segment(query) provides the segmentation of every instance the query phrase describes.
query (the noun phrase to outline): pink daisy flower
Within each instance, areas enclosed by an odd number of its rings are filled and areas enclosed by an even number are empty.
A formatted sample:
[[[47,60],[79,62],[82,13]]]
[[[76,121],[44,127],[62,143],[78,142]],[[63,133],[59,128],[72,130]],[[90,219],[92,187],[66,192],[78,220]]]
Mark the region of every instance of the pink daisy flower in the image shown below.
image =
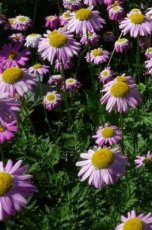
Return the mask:
[[[84,4],[91,6],[95,6],[99,4],[102,4],[103,2],[103,0],[84,0]]]
[[[50,16],[45,17],[45,22],[46,20],[45,27],[53,30],[58,28],[60,24],[60,21],[58,16],[54,15],[55,16],[52,15]]]
[[[8,93],[8,92],[4,93],[1,93],[0,98],[0,120],[3,120],[4,122],[8,122],[8,123],[13,120],[17,119],[17,114],[20,110],[20,105],[16,98],[11,98]]]
[[[145,67],[147,68],[148,72],[148,74],[152,75],[152,58],[148,59],[150,60],[145,61]]]
[[[114,74],[110,67],[107,67],[105,68],[100,72],[99,77],[100,82],[102,82],[104,84],[108,83],[109,81],[113,80]]]
[[[122,31],[122,32],[125,36],[128,33],[130,33],[130,36],[135,38],[139,35],[142,36],[146,36],[151,33],[152,29],[152,19],[148,19],[139,9],[133,9],[128,13],[126,18],[122,21],[121,20],[120,26],[119,26]]]
[[[93,138],[96,139],[95,143],[99,146],[109,145],[118,144],[122,137],[122,133],[118,127],[110,125],[110,124],[107,123],[103,126],[99,127],[96,133],[96,135],[93,135]]]
[[[44,98],[43,99],[43,104],[45,108],[49,111],[51,111],[60,106],[61,102],[61,98],[60,94],[59,94],[55,91],[51,91],[53,92],[48,92]]]
[[[101,91],[105,93],[103,97],[101,99],[101,104],[105,104],[106,106],[106,110],[109,112],[113,111],[111,110],[116,110],[116,111],[121,113],[123,112],[127,112],[129,107],[134,108],[135,108],[140,104],[141,100],[137,87],[133,78],[129,76],[122,75],[117,77],[112,81],[111,81],[104,85],[104,89]]]
[[[67,11],[62,14],[61,13],[60,19],[60,23],[62,26],[66,26],[67,23],[71,16],[71,11],[67,10],[69,11]]]
[[[62,30],[55,30],[53,31],[48,31],[48,33],[44,35],[45,37],[41,39],[41,40],[38,47],[38,51],[41,55],[44,60],[48,59],[47,60],[51,63],[49,64],[53,65],[57,59],[63,65],[67,60],[72,58],[74,55],[78,55],[79,47],[79,43],[77,42],[73,39],[73,35],[69,34],[69,33]]]
[[[86,153],[79,154],[82,159],[82,160],[76,163],[76,167],[77,166],[81,168],[78,174],[79,177],[81,177],[81,181],[88,179],[88,184],[91,185],[91,184],[97,188],[103,188],[103,186],[113,184],[115,183],[117,179],[123,176],[125,172],[125,164],[127,163],[127,159],[126,157],[122,155],[121,150],[118,148],[111,148],[105,147],[103,148],[98,148],[95,150],[88,149],[90,150]]]
[[[124,15],[124,9],[120,4],[118,1],[115,1],[113,4],[108,7],[108,9],[109,19],[115,21],[119,21],[123,19]]]
[[[115,1],[113,0],[104,0],[104,4],[106,5],[110,5]]]
[[[72,32],[76,32],[78,34],[86,34],[89,32],[100,31],[101,28],[103,28],[103,24],[105,24],[105,20],[100,17],[100,15],[99,11],[94,11],[89,8],[82,8],[76,11],[71,13],[71,17],[67,25],[67,29]]]
[[[33,33],[29,35],[28,35],[25,40],[26,40],[25,46],[27,47],[36,48],[37,48],[42,36],[39,34]]]
[[[135,162],[136,166],[136,168],[138,168],[144,166],[148,164],[152,164],[152,152],[150,151],[149,150],[146,156],[136,156]]]
[[[63,77],[59,74],[57,75],[53,75],[49,78],[48,83],[50,85],[52,85],[61,86],[61,85],[63,81]]]
[[[17,16],[13,19],[13,20],[11,24],[11,27],[15,30],[22,31],[26,31],[31,25],[31,19],[29,17],[21,15]]]
[[[64,70],[68,70],[72,68],[73,64],[71,61],[71,59],[69,59],[65,60],[64,64],[61,60],[60,62],[57,58],[57,60],[55,60],[55,64],[54,68],[58,71],[62,71],[64,68]]]
[[[129,212],[128,211],[127,217],[123,216],[121,218],[122,223],[115,228],[115,230],[151,230],[152,228],[152,214],[150,213],[149,213],[146,215],[143,214],[137,215],[135,211],[133,210]]]
[[[81,38],[80,42],[84,45],[89,45],[89,44],[93,45],[97,45],[99,41],[100,36],[94,32],[88,32],[88,34],[83,34],[81,37]]]
[[[86,61],[90,63],[90,62],[96,64],[96,65],[104,63],[109,59],[109,52],[105,50],[102,49],[102,48],[99,48],[91,50],[91,52],[89,53],[87,53],[86,57]]]
[[[0,62],[4,67],[5,69],[8,68],[15,66],[25,66],[27,62],[29,59],[30,52],[27,49],[21,50],[21,48],[20,44],[16,44],[14,45],[10,44],[6,45],[8,44],[4,45],[0,51]]]
[[[129,44],[129,40],[125,38],[120,38],[115,42],[114,46],[116,54],[117,53],[122,53],[128,51],[129,47],[130,48]]]
[[[63,89],[64,88],[68,91],[78,91],[79,90],[81,86],[80,82],[76,79],[72,78],[68,78],[67,80],[66,78],[65,85],[63,85]]]
[[[9,36],[9,40],[13,43],[19,43],[17,42],[22,43],[23,43],[25,39],[25,36],[21,33],[13,33],[13,34]]]
[[[26,197],[28,197],[33,194],[32,193],[37,191],[31,180],[32,179],[32,175],[30,175],[26,174],[28,168],[26,165],[22,166],[22,160],[17,161],[13,166],[13,164],[12,160],[8,160],[5,166],[4,166],[3,162],[0,162],[0,185],[1,183],[0,190],[0,221],[2,221],[10,216],[14,215],[27,205],[27,202]]]
[[[146,57],[150,59],[151,57],[152,59],[152,47],[150,47],[146,50],[145,55]]]
[[[71,10],[75,10],[81,7],[82,3],[81,4],[81,0],[63,0],[63,4],[64,8]]]
[[[13,137],[14,139],[14,133],[18,131],[18,129],[16,121],[5,122],[2,120],[0,120],[0,144],[5,143],[3,142],[8,141],[12,139]]]
[[[31,91],[36,85],[36,78],[32,75],[26,71],[21,69],[18,67],[11,67],[7,69],[0,74],[0,84],[1,92],[3,93],[8,92],[11,97],[13,97],[17,95],[22,96],[29,91]]]
[[[43,65],[39,63],[37,63],[35,64],[28,69],[29,73],[36,75],[41,75],[42,76],[48,73],[49,71],[49,66]]]

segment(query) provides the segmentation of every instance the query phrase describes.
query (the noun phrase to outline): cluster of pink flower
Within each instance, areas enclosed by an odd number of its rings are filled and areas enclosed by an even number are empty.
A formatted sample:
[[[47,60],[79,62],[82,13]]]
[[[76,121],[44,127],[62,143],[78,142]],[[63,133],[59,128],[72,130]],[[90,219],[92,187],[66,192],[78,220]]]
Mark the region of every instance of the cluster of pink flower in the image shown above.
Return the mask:
[[[1,105],[0,110],[0,143],[13,138],[17,128],[17,114],[20,109],[20,98],[24,96],[27,92],[32,91],[44,75],[49,73],[50,64],[56,70],[61,72],[61,74],[53,75],[49,78],[48,84],[54,89],[46,94],[43,99],[43,104],[46,109],[50,111],[58,107],[61,103],[61,96],[57,91],[58,87],[64,91],[69,91],[74,92],[80,89],[80,82],[74,78],[65,79],[62,72],[72,68],[72,57],[78,56],[82,45],[97,46],[86,53],[85,57],[86,61],[96,65],[105,64],[109,60],[110,52],[102,48],[99,44],[100,35],[98,34],[105,24],[105,20],[101,17],[100,12],[93,9],[96,5],[104,3],[106,6],[110,20],[118,22],[122,34],[114,44],[114,52],[119,53],[127,52],[130,47],[129,40],[121,36],[129,34],[131,37],[148,36],[152,31],[152,11],[151,9],[145,14],[138,9],[132,9],[124,19],[125,14],[122,1],[106,0],[63,0],[63,5],[67,10],[61,16],[51,15],[46,17],[45,27],[49,29],[44,35],[33,33],[25,37],[21,32],[26,32],[32,23],[29,17],[21,15],[7,19],[3,17],[0,18],[0,23],[4,24],[4,28],[16,31],[8,37],[11,43],[3,46],[0,51],[0,84],[1,94],[0,101]],[[122,131],[116,126],[107,123],[99,128],[97,132],[93,137],[97,145],[94,149],[80,155],[83,160],[76,163],[77,166],[81,168],[78,175],[81,177],[81,181],[88,179],[88,183],[98,188],[102,188],[106,185],[114,184],[120,178],[124,175],[126,166],[128,162],[127,157],[123,155],[122,150],[118,147],[112,146],[119,143],[122,137]],[[0,161],[0,220],[12,215],[26,204],[25,197],[36,191],[30,180],[32,175],[24,175],[27,170],[26,166],[21,167],[21,161],[18,161],[13,167],[13,163],[10,159],[5,166]],[[106,105],[107,112],[115,111],[121,113],[127,112],[129,108],[136,108],[141,102],[141,98],[135,80],[130,76],[124,74],[116,75],[109,65],[110,61],[106,67],[99,73],[99,79],[103,84],[101,104]],[[128,214],[128,217],[122,217],[122,223],[115,230],[131,230],[133,225],[137,227],[133,229],[148,230],[152,228],[152,218],[151,213],[145,216],[142,214],[138,216],[133,211]],[[49,62],[49,66],[38,62],[27,68],[26,67],[30,57],[30,53],[29,49],[35,49],[43,60]],[[137,156],[135,162],[138,167],[146,164],[152,160],[152,155],[149,151],[146,157]],[[146,52],[147,59],[146,64],[149,74],[152,74],[152,48],[150,47]]]

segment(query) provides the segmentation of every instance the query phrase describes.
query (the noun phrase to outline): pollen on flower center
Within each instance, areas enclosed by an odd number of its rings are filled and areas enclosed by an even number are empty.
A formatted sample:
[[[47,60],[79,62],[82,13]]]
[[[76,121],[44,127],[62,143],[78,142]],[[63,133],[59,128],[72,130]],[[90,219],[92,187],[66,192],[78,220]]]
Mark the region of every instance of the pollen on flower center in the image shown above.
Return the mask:
[[[34,33],[33,33],[29,35],[31,38],[37,37],[38,34]]]
[[[17,82],[22,79],[24,73],[20,68],[16,67],[12,67],[7,69],[2,73],[2,78],[4,82],[9,84],[13,84]]]
[[[110,89],[112,95],[117,98],[123,98],[127,96],[129,94],[130,90],[130,89],[127,83],[123,82],[119,81],[121,82],[118,82],[113,85],[112,84],[111,91]]]
[[[15,60],[17,57],[18,56],[16,52],[14,51],[10,52],[8,54],[8,59],[11,60]]]
[[[125,43],[126,41],[126,39],[125,38],[121,38],[116,41],[119,43]]]
[[[127,221],[126,222],[124,225],[123,230],[144,230],[144,225],[143,221],[137,218],[133,218]]]
[[[145,16],[141,13],[134,13],[130,15],[129,18],[130,19],[132,23],[137,24],[142,24],[145,19]]]
[[[109,76],[109,72],[106,70],[102,72],[102,74],[104,77],[108,77]]]
[[[107,127],[103,129],[101,133],[104,138],[108,138],[113,137],[115,132],[114,133],[114,129],[110,127]]]
[[[94,49],[92,52],[92,55],[96,57],[97,56],[99,56],[103,54],[102,50],[98,49]]]
[[[65,81],[67,82],[65,83],[72,84],[73,84],[75,80],[73,79],[69,79]]]
[[[5,129],[1,124],[0,126],[0,132],[6,131],[5,130]]]
[[[107,148],[102,148],[104,149],[100,149],[96,151],[93,155],[91,159],[92,163],[95,167],[100,169],[107,168],[112,164],[114,160],[114,156],[112,151]]]
[[[22,16],[23,17],[19,17],[18,20],[20,22],[26,22],[28,20],[26,18]]]
[[[118,82],[123,82],[127,83],[127,82],[126,78],[122,75],[123,76],[117,76],[117,78],[116,78]]]
[[[147,165],[152,164],[152,157],[147,157],[144,159],[144,163]]]
[[[38,63],[32,66],[33,69],[38,69],[42,67],[42,65]]]
[[[6,194],[11,189],[13,185],[13,179],[11,175],[7,173],[3,172],[0,172],[0,196],[2,196]]]
[[[56,98],[55,94],[51,93],[53,94],[49,94],[47,97],[47,100],[50,101],[52,101],[56,99]]]
[[[115,6],[111,8],[114,10],[112,11],[116,11],[116,12],[120,10],[120,6]]]
[[[76,19],[83,21],[84,20],[88,20],[92,17],[92,13],[91,10],[83,8],[76,11]]]
[[[48,35],[49,43],[50,45],[57,48],[61,48],[62,47],[68,42],[68,38],[63,34],[55,30]]]

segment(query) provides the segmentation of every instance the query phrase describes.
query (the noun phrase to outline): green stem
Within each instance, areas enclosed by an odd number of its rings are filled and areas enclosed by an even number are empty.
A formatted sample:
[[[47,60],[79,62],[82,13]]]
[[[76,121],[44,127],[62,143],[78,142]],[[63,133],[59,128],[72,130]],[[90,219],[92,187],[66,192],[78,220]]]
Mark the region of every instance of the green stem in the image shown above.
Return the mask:
[[[123,123],[123,115],[124,114],[120,113],[120,118],[119,122],[122,133],[122,138],[121,143],[122,153],[124,150],[124,142],[123,129],[124,128],[123,125],[124,121]]]

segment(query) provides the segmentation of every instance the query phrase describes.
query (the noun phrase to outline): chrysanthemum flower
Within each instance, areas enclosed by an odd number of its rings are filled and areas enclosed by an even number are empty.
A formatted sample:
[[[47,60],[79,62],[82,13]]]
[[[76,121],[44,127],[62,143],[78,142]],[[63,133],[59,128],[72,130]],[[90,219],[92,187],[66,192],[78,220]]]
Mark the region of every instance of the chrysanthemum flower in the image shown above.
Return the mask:
[[[12,139],[13,137],[14,139],[14,133],[18,131],[18,129],[16,121],[5,122],[2,120],[0,120],[0,144],[5,143],[3,142],[8,141]]]
[[[13,24],[12,22],[11,27],[15,30],[22,31],[26,31],[29,27],[30,25],[31,27],[31,19],[29,17],[20,15],[18,16],[16,16],[13,20]]]
[[[29,73],[36,75],[41,75],[42,76],[49,72],[49,66],[43,65],[39,63],[37,63],[35,64],[28,69]]]
[[[72,78],[68,78],[67,80],[66,78],[65,85],[64,84],[63,89],[65,87],[66,90],[71,91],[78,91],[79,90],[81,85],[79,81],[76,79]]]
[[[43,103],[45,107],[48,111],[51,111],[59,106],[60,106],[61,102],[61,98],[60,94],[59,94],[55,91],[51,91],[53,92],[48,92],[44,98],[43,101]]]
[[[73,57],[74,55],[78,55],[79,47],[79,43],[74,40],[72,35],[69,34],[69,33],[62,30],[55,30],[53,31],[49,31],[47,32],[49,33],[45,34],[45,38],[42,38],[40,42],[38,47],[38,51],[41,55],[44,60],[46,60],[46,59],[53,65],[57,59],[62,64],[64,64],[69,59]]]
[[[27,62],[29,59],[30,52],[27,49],[21,50],[21,48],[20,44],[14,44],[16,45],[9,44],[5,44],[0,51],[0,62],[4,67],[5,69],[10,67],[17,66],[25,66]]]
[[[145,55],[146,57],[150,59],[151,57],[152,59],[152,47],[150,47],[146,50]]]
[[[130,36],[133,37],[137,37],[138,35],[142,36],[146,36],[151,33],[152,29],[152,19],[148,19],[139,9],[133,9],[128,13],[126,18],[122,21],[121,20],[120,26],[119,26],[122,31],[122,32],[125,36],[128,33],[130,33]]]
[[[122,137],[122,133],[118,127],[110,125],[110,124],[107,123],[103,126],[99,127],[96,133],[96,135],[93,135],[93,138],[96,139],[95,143],[99,146],[109,145],[118,144]]]
[[[37,48],[38,45],[41,39],[41,35],[39,34],[33,33],[29,35],[28,35],[25,40],[26,40],[25,46],[28,47]]]
[[[71,10],[75,10],[81,7],[82,3],[81,4],[81,0],[63,0],[63,4],[64,8]]]
[[[103,24],[105,24],[105,20],[101,18],[99,14],[100,14],[99,11],[94,11],[89,8],[82,8],[76,11],[71,13],[71,17],[67,25],[67,29],[72,32],[76,32],[78,34],[86,34],[89,32],[100,31],[101,28],[103,28]]]
[[[129,44],[129,40],[125,38],[120,38],[115,42],[114,46],[116,54],[117,53],[121,53],[126,52],[129,48],[130,47]]]
[[[36,78],[32,75],[26,71],[21,69],[18,67],[11,67],[7,69],[0,74],[0,84],[1,92],[6,93],[4,92],[8,92],[11,97],[14,97],[17,93],[17,95],[22,96],[29,91],[31,91],[36,84]]]
[[[115,1],[113,4],[108,7],[108,9],[109,19],[115,21],[119,21],[123,19],[124,15],[124,9],[120,4],[118,1]]]
[[[71,11],[67,10],[69,11],[67,11],[60,15],[60,23],[62,26],[66,26],[67,23],[71,16]]]
[[[4,122],[8,122],[8,123],[13,120],[16,120],[17,118],[17,114],[20,110],[20,105],[16,98],[11,98],[8,93],[8,92],[5,93],[1,93],[0,96],[0,120],[3,120]]]
[[[145,67],[147,68],[148,72],[148,74],[152,75],[152,58],[148,59],[150,60],[145,61]]]
[[[115,228],[115,230],[151,230],[152,228],[152,214],[150,213],[149,213],[145,215],[143,214],[137,215],[135,211],[133,210],[129,212],[128,213],[127,217],[123,216],[121,218],[122,223]]]
[[[63,77],[59,74],[57,75],[53,75],[49,78],[48,83],[49,85],[53,85],[60,86],[61,85],[63,81]]]
[[[104,148],[99,148],[95,150],[94,150],[89,149],[88,153],[84,153],[80,154],[80,156],[83,160],[76,163],[76,166],[81,167],[80,172],[79,170],[78,176],[81,177],[81,181],[88,179],[88,182],[90,186],[91,184],[97,188],[101,188],[105,185],[108,184],[106,185],[114,184],[116,180],[124,175],[125,169],[125,164],[127,163],[127,159],[126,157],[122,155],[121,150],[118,148],[114,148],[102,147]]]
[[[23,43],[25,39],[25,36],[21,33],[13,33],[13,34],[9,36],[9,40],[13,43],[19,43],[17,42],[22,43]]]
[[[99,77],[100,83],[101,81],[104,85],[105,84],[113,79],[114,74],[110,67],[107,67],[105,68],[100,72]]]
[[[13,29],[14,19],[15,18],[8,18],[8,23],[11,29]]]
[[[93,45],[97,45],[99,41],[100,36],[96,33],[94,32],[88,32],[88,34],[83,34],[81,38],[80,42],[85,45],[91,45],[89,44]]]
[[[72,68],[73,64],[71,60],[72,59],[69,59],[65,60],[64,64],[61,60],[60,62],[57,58],[57,60],[55,60],[55,64],[54,68],[58,71],[62,71],[64,68],[64,70],[68,70]]]
[[[8,160],[5,166],[4,166],[3,162],[0,162],[0,185],[1,183],[0,190],[0,221],[2,221],[10,216],[14,215],[27,205],[27,202],[26,197],[28,197],[33,194],[32,193],[37,191],[31,180],[32,179],[32,175],[30,175],[26,174],[28,168],[26,165],[22,166],[22,160],[17,161],[13,166],[13,164],[12,160]]]
[[[59,17],[55,15],[52,15],[45,17],[45,22],[46,20],[45,26],[46,28],[53,29],[53,30],[58,28],[60,24]]]
[[[136,156],[135,163],[136,164],[136,168],[137,168],[147,165],[151,164],[152,166],[152,152],[150,151],[149,150],[146,156]]]
[[[109,112],[113,111],[111,110],[116,110],[116,111],[121,113],[123,112],[127,112],[129,107],[134,108],[135,108],[140,104],[141,100],[137,87],[133,78],[129,76],[122,75],[117,77],[112,81],[111,81],[104,85],[104,89],[101,91],[105,93],[105,94],[101,99],[101,104],[105,104],[106,106],[106,110]]]
[[[102,48],[99,48],[91,50],[91,52],[89,53],[87,53],[86,58],[87,62],[91,63],[90,62],[98,65],[99,64],[105,63],[109,58],[109,52],[105,50],[102,49]]]
[[[102,4],[103,2],[103,0],[84,0],[84,4],[91,6],[95,6],[99,4]]]

